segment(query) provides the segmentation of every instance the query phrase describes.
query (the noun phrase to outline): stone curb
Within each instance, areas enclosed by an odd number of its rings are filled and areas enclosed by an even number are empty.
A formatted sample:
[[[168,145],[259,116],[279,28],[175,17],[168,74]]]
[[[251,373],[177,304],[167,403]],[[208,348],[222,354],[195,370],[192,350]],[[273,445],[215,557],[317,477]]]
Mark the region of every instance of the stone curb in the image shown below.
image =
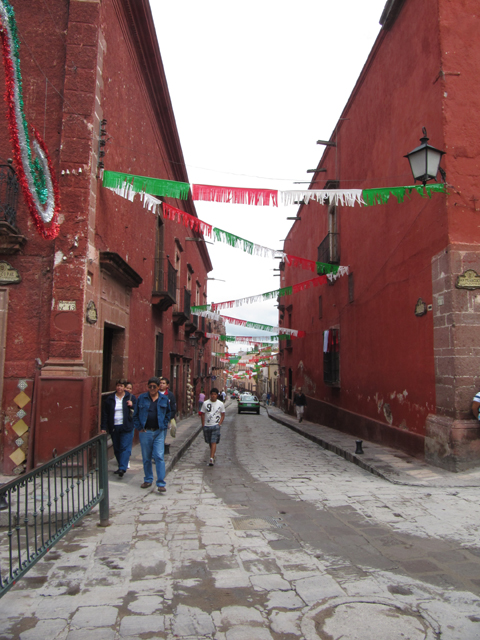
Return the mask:
[[[347,437],[351,447],[354,443],[355,437],[325,426],[307,421],[303,427],[292,417],[282,413],[276,406],[272,412],[270,407],[264,406],[270,419],[288,428],[325,449],[334,453],[362,469],[395,485],[445,489],[468,488],[480,488],[480,473],[478,469],[462,474],[456,474],[429,465],[425,462],[396,450],[369,442],[364,441],[365,455],[360,457],[337,441]],[[409,461],[409,473],[396,462],[397,457]],[[334,443],[325,438],[332,431],[332,440],[338,440]],[[316,429],[323,430],[322,435],[311,432]]]
[[[336,445],[330,443],[318,436],[307,432],[297,425],[270,413],[269,412],[267,407],[265,407],[269,418],[276,422],[285,426],[304,437],[319,445],[323,448],[332,452],[350,462],[369,472],[370,473],[395,484],[407,484],[400,481],[393,480],[370,464],[359,458],[354,454]]]

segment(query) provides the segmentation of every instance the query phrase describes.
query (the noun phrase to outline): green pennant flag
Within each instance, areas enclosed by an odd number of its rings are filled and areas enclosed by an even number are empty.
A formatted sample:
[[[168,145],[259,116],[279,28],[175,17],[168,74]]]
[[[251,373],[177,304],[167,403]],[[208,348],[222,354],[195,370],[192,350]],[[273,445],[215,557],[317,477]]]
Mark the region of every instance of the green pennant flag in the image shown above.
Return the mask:
[[[188,199],[190,185],[186,183],[147,177],[124,173],[109,171],[104,171],[103,180],[103,186],[112,189],[120,189],[124,187],[126,183],[135,193],[145,192],[151,195],[175,198],[183,200]]]
[[[403,203],[406,196],[410,197],[412,191],[416,191],[421,197],[427,196],[431,199],[433,193],[447,193],[446,186],[444,183],[435,183],[437,184],[417,185],[371,189],[366,189],[362,191],[362,196],[367,206],[371,206],[379,204],[383,204],[387,203],[391,194],[396,198],[398,203]]]
[[[238,244],[243,245],[243,250],[249,254],[253,254],[254,243],[228,232],[215,227],[213,229],[213,233],[216,241],[225,243],[232,247],[236,248]]]
[[[317,274],[320,275],[324,275],[332,273],[333,274],[337,274],[337,273],[339,269],[339,265],[330,264],[328,263],[316,262],[316,266]]]

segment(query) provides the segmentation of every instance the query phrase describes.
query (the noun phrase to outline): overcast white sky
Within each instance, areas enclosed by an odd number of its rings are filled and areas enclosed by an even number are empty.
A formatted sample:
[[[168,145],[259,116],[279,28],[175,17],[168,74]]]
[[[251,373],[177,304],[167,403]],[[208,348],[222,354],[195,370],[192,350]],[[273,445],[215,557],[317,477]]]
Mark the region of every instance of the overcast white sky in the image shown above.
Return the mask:
[[[292,182],[309,180],[306,170],[316,167],[324,148],[315,144],[317,139],[328,140],[380,30],[379,20],[386,0],[242,0],[150,0],[190,183],[287,190],[307,187]],[[208,282],[208,303],[247,297],[279,288],[280,278],[273,275],[279,262],[249,255],[220,243],[208,246],[214,269],[209,276],[220,280]],[[285,219],[296,214],[297,207],[263,207],[197,202],[196,207],[199,218],[213,225],[264,246],[280,250],[292,222]],[[229,316],[272,325],[278,325],[277,301],[270,300],[223,311]],[[261,335],[258,331],[227,325],[227,333],[237,335]],[[304,255],[306,259],[315,260],[315,255]],[[306,270],[304,281],[313,276]]]

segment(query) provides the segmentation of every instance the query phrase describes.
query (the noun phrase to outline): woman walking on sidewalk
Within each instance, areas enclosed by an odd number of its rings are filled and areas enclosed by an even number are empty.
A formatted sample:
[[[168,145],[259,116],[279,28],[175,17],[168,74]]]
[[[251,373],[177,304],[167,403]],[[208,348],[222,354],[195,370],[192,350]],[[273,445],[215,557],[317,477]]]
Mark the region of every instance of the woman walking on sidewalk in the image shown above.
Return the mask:
[[[302,388],[298,386],[297,392],[294,396],[293,403],[295,407],[297,418],[299,423],[301,423],[303,419],[304,413],[304,409],[307,404],[306,397],[302,392]]]
[[[125,389],[127,382],[124,378],[116,381],[116,391],[105,398],[102,408],[101,429],[104,433],[107,432],[111,435],[114,453],[118,464],[118,468],[115,472],[121,479],[126,471],[128,466],[131,453],[133,434],[133,413],[130,408],[134,406],[133,396]]]

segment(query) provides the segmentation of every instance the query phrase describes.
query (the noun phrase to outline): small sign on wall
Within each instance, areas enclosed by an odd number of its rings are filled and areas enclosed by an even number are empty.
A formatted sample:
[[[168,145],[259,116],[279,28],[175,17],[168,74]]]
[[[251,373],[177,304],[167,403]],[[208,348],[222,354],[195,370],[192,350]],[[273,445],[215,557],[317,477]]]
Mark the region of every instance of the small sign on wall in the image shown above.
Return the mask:
[[[475,270],[469,269],[462,274],[457,277],[456,288],[472,290],[480,288],[480,277]]]
[[[9,284],[13,284],[21,282],[21,278],[17,269],[13,268],[10,264],[4,261],[0,261],[0,285]]]
[[[95,301],[90,301],[87,305],[86,315],[86,319],[89,324],[94,324],[96,323],[98,319],[98,315],[96,306],[94,302]]]
[[[57,309],[60,311],[76,311],[76,301],[58,301]]]

